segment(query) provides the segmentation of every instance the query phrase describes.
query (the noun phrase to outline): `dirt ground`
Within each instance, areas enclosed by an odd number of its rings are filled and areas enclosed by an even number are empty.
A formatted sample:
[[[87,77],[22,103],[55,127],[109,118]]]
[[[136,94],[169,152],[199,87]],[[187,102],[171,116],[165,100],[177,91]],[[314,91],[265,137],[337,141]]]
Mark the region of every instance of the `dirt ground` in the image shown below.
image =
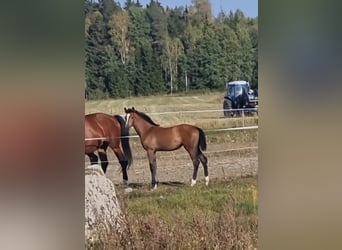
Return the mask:
[[[238,176],[243,176],[256,175],[258,171],[258,143],[256,142],[213,143],[208,142],[207,151],[203,152],[208,157],[209,178],[226,178]],[[192,176],[193,168],[192,163],[188,154],[183,147],[175,151],[167,152],[157,152],[157,177],[159,182],[164,183],[180,183],[189,184]],[[129,178],[129,183],[136,184],[147,184],[151,183],[151,176],[148,161],[145,150],[141,147],[139,139],[131,141],[133,158],[133,164],[129,170],[128,174]],[[116,184],[122,184],[122,175],[120,171],[120,167],[117,159],[111,150],[108,148],[108,158],[110,162],[107,171],[106,176]],[[204,174],[201,164],[198,173],[198,183],[204,182]],[[86,164],[89,164],[88,157],[85,156]]]

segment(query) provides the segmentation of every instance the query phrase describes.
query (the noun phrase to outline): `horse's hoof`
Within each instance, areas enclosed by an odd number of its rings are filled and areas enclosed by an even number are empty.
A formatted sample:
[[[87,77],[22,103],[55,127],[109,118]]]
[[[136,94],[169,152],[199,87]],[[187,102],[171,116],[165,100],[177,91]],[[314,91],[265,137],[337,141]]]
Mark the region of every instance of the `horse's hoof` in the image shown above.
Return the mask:
[[[207,187],[209,183],[209,176],[206,176],[205,179],[205,183]]]
[[[129,185],[128,180],[123,180],[123,185],[128,186]]]
[[[192,178],[191,183],[191,187],[195,185],[196,184],[196,180],[193,180]]]

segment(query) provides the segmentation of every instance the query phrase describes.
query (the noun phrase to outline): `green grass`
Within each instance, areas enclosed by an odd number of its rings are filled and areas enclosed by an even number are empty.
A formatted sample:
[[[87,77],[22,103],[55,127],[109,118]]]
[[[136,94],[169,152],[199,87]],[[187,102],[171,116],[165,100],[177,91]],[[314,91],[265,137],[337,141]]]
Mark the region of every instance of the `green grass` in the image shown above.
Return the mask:
[[[202,182],[193,187],[184,186],[176,187],[161,185],[154,191],[150,191],[149,185],[137,188],[131,193],[124,193],[124,187],[117,187],[117,194],[127,221],[127,231],[122,235],[117,235],[114,231],[106,235],[102,234],[104,241],[85,245],[87,249],[253,249],[257,248],[258,221],[257,216],[258,209],[257,198],[257,177],[250,177],[225,180],[213,180],[207,188]]]
[[[160,185],[156,191],[151,191],[149,186],[138,188],[131,193],[125,194],[122,187],[117,189],[119,199],[129,225],[123,238],[114,234],[107,237],[107,241],[98,248],[117,249],[252,249],[257,247],[257,230],[258,226],[257,215],[257,178],[253,177],[224,180],[213,180],[207,188],[203,183],[199,183],[192,187],[187,186],[173,187]]]
[[[228,181],[222,180],[217,180],[208,187],[200,183],[194,187],[184,186],[176,188],[174,187],[159,187],[159,190],[151,192],[144,189],[134,191],[134,193],[126,195],[125,199],[128,203],[128,214],[143,215],[156,214],[163,219],[169,219],[169,216],[175,209],[177,213],[186,210],[206,210],[214,214],[220,212],[225,205],[234,203],[239,213],[251,213],[254,208],[256,185],[256,180],[254,178],[232,179]]]
[[[252,177],[212,180],[207,188],[201,180],[193,187],[186,185],[177,186],[159,185],[156,191],[150,191],[150,185],[134,188],[133,192],[126,194],[123,187],[117,187],[118,197],[128,223],[127,231],[123,236],[119,236],[114,233],[106,236],[106,241],[92,247],[88,246],[88,249],[252,249],[257,248],[257,235],[258,227],[257,176]],[[85,102],[85,113],[101,112],[124,115],[124,107],[134,107],[138,110],[148,113],[174,111],[203,110],[220,110],[215,112],[195,113],[184,113],[163,115],[151,114],[151,118],[162,126],[169,126],[181,123],[187,123],[195,125],[205,130],[253,125],[258,125],[258,117],[232,118],[223,118],[222,105],[223,93],[211,93],[176,96],[161,96],[139,97],[112,100],[90,101]],[[258,130],[248,130],[244,131],[216,132],[206,132],[207,143],[257,142],[258,137]],[[134,129],[131,129],[131,134],[134,134]]]

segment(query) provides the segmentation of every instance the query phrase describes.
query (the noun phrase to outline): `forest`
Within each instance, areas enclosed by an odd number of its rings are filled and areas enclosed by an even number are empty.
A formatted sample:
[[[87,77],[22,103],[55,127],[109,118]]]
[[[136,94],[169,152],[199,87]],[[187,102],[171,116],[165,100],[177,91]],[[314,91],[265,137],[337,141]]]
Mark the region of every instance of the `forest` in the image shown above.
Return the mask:
[[[118,98],[164,94],[172,95],[178,93],[185,93],[197,91],[223,91],[226,82],[234,80],[245,80],[250,82],[252,88],[258,88],[258,17],[253,18],[245,16],[243,12],[239,10],[227,13],[221,11],[217,16],[213,16],[210,0],[192,0],[190,6],[165,7],[156,0],[152,0],[146,6],[142,6],[138,0],[126,0],[123,6],[113,0],[85,0],[84,4],[85,20],[85,98],[89,100],[95,99]]]

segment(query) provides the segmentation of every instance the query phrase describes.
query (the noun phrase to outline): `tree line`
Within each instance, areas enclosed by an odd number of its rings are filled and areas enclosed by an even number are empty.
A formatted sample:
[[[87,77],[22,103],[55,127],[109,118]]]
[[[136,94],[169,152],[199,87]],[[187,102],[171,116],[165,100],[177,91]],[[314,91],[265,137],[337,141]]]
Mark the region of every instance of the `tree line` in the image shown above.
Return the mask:
[[[86,99],[93,99],[110,98],[184,92],[199,90],[223,90],[226,82],[233,80],[245,80],[250,82],[252,87],[256,88],[258,84],[258,18],[245,17],[244,13],[240,11],[225,13],[221,11],[216,17],[212,16],[210,0],[192,0],[191,6],[179,6],[174,8],[164,7],[156,0],[151,0],[149,4],[143,7],[138,0],[127,0],[122,8],[119,3],[112,0],[85,0],[84,8],[85,16],[85,93]]]

